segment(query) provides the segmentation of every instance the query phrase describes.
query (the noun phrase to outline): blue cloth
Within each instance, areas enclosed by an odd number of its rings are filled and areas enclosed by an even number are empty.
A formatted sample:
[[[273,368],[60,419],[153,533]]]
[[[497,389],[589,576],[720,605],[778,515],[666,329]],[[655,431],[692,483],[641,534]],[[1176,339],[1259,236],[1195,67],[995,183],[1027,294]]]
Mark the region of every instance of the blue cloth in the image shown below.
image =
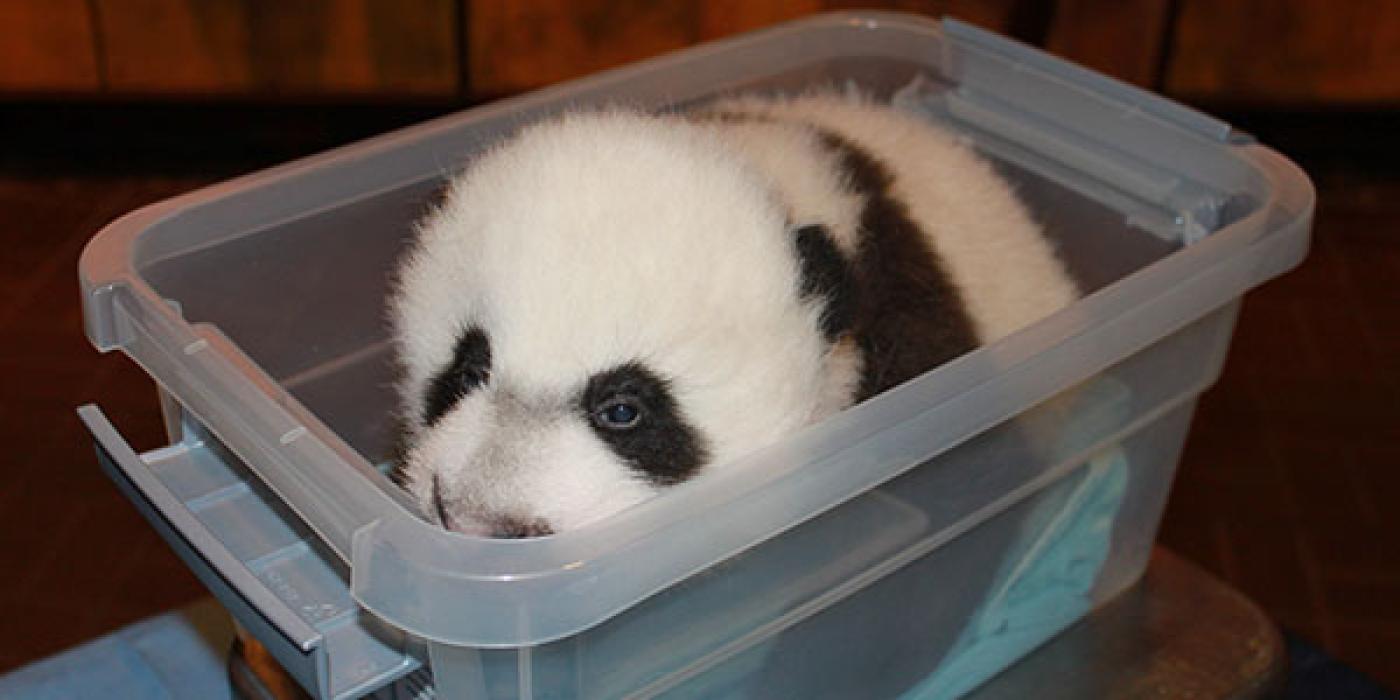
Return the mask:
[[[1025,525],[1024,532],[1034,534],[1008,555],[995,588],[971,619],[956,644],[935,673],[905,693],[901,700],[938,700],[961,697],[1089,612],[1093,602],[1091,596],[1099,571],[1108,557],[1114,520],[1126,489],[1128,463],[1121,449],[1114,448],[1091,461],[1084,472],[1055,486],[1042,498]]]
[[[228,616],[211,601],[185,609],[152,617],[0,677],[0,698],[11,700],[87,700],[189,698],[224,700],[231,697],[224,661],[233,635]]]

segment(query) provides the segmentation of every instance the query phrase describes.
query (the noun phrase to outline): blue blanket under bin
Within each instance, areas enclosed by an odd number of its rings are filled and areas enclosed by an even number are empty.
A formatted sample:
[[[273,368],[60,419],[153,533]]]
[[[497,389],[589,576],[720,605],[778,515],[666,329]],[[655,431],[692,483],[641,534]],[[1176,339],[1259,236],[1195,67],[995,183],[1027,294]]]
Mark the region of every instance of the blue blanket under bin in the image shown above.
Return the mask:
[[[188,608],[152,617],[0,677],[0,698],[19,700],[113,700],[134,699],[151,700],[192,698],[227,700],[231,695],[224,662],[234,634],[228,615],[214,600],[207,600]]]

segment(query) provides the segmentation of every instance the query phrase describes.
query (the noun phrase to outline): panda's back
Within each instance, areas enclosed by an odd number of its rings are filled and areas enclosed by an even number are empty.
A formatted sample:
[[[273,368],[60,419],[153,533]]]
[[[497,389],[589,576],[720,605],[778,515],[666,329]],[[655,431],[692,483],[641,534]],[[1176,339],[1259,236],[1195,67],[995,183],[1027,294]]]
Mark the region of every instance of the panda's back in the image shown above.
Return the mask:
[[[1053,247],[1014,192],[989,164],[948,132],[914,116],[857,96],[828,93],[792,98],[747,97],[723,101],[709,108],[735,148],[746,153],[789,206],[794,225],[821,224],[850,266],[857,300],[853,333],[862,350],[866,367],[860,399],[882,391],[982,344],[992,342],[1071,303],[1079,294]]]

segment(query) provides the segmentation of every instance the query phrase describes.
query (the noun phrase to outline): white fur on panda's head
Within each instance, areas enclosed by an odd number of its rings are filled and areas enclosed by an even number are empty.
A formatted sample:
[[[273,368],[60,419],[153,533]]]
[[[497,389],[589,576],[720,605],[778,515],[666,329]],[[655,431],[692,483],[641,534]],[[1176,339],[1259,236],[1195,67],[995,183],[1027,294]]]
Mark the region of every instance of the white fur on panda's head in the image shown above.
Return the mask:
[[[621,111],[571,115],[535,126],[482,156],[454,181],[442,206],[421,224],[418,241],[401,268],[391,311],[404,378],[399,386],[408,442],[401,471],[405,487],[447,527],[475,534],[516,537],[573,529],[637,503],[698,471],[773,441],[824,411],[823,357],[828,349],[818,329],[820,310],[799,294],[801,281],[783,211],[762,179],[722,147],[712,127]]]

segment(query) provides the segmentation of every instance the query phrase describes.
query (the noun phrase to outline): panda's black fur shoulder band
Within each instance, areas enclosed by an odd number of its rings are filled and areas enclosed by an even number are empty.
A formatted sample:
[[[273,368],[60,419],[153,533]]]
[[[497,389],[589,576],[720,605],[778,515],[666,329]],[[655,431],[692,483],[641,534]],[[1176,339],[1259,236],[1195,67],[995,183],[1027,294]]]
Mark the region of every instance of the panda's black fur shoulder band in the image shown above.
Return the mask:
[[[850,264],[839,250],[826,227],[819,224],[808,224],[794,230],[794,241],[801,272],[801,294],[804,298],[820,300],[823,305],[821,329],[828,342],[835,342],[840,335],[850,330],[854,324],[858,306],[857,292]]]
[[[865,203],[859,217],[858,249],[851,265],[858,306],[849,312],[853,320],[855,337],[864,357],[864,372],[856,401],[863,401],[975,348],[980,343],[970,314],[928,238],[909,214],[908,208],[892,193],[893,175],[875,156],[835,132],[817,129],[823,145],[835,153],[849,184]]]

